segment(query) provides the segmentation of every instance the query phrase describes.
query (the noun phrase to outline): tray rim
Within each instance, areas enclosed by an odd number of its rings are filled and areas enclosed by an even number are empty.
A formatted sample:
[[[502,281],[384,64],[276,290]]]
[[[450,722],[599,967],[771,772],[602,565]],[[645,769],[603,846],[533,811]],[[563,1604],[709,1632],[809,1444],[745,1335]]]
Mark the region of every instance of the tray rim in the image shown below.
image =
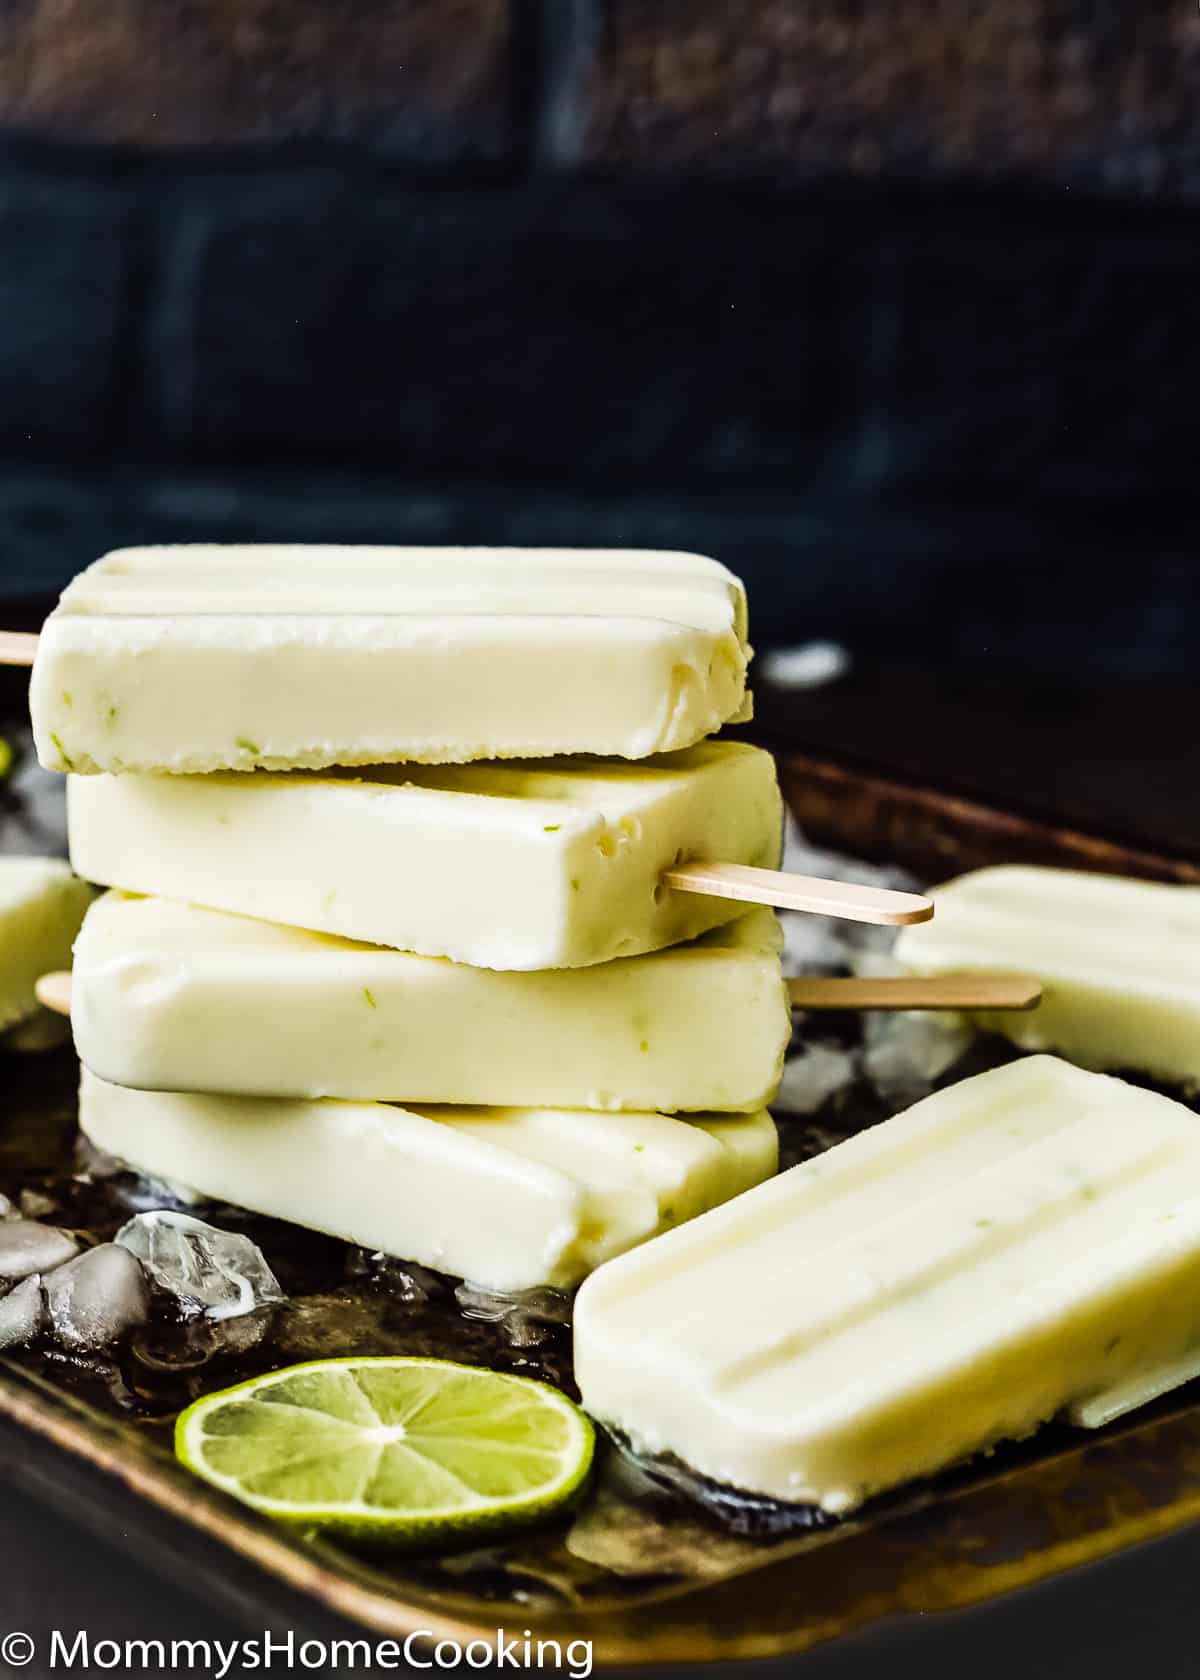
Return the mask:
[[[165,1455],[128,1453],[115,1425],[97,1424],[85,1403],[7,1358],[0,1357],[0,1417],[72,1459],[86,1464],[180,1526],[338,1619],[385,1640],[421,1636],[423,1649],[443,1638],[459,1642],[495,1636],[497,1628],[520,1621],[543,1639],[592,1641],[594,1668],[603,1671],[790,1656],[867,1629],[890,1617],[968,1609],[1200,1522],[1200,1403],[1167,1415],[1153,1415],[1053,1457],[1008,1469],[995,1478],[930,1497],[915,1510],[834,1531],[730,1575],[627,1606],[581,1606],[577,1610],[496,1604],[493,1612],[457,1613],[415,1582],[392,1594],[357,1581],[326,1555],[188,1474]],[[969,1549],[936,1564],[934,1527],[950,1525],[970,1508],[986,1522],[991,1508],[1028,1495],[1029,1510],[1042,1512],[1046,1478],[1093,1497],[1079,1502],[1081,1520],[1017,1557],[998,1555],[970,1573]],[[1130,1486],[1119,1461],[1157,1431],[1178,1431],[1195,1464],[1185,1489],[1159,1504],[1149,1501],[1098,1526],[1087,1520],[1088,1503],[1110,1508]],[[839,1606],[836,1592],[865,1563],[863,1595]],[[753,1622],[753,1589],[776,1617],[777,1626]],[[895,1570],[894,1582],[878,1569],[880,1551]],[[914,1555],[927,1566],[924,1574],[906,1567]],[[811,1588],[833,1589],[831,1605]]]

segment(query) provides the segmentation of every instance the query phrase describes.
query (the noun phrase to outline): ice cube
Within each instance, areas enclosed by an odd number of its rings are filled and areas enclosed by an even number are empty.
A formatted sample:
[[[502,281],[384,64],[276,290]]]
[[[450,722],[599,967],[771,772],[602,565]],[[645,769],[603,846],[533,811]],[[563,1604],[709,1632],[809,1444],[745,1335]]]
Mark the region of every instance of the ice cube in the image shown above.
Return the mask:
[[[816,875],[835,880],[852,881],[905,891],[919,890],[919,883],[916,877],[899,866],[866,863],[859,859],[812,844],[788,812],[785,816],[784,857],[782,867],[789,871]]]
[[[881,1098],[895,1109],[909,1106],[929,1094],[937,1080],[965,1053],[975,1033],[964,1017],[948,1011],[900,1011],[893,1013],[880,1012],[866,1015],[864,1067]]]
[[[73,1175],[77,1181],[87,1184],[102,1182],[115,1177],[128,1169],[116,1158],[101,1150],[88,1139],[81,1131],[77,1136],[75,1146],[75,1171]]]
[[[43,1282],[51,1327],[60,1344],[74,1351],[98,1351],[110,1346],[149,1318],[150,1294],[140,1263],[125,1249],[109,1242],[87,1251],[49,1275]]]
[[[0,1282],[14,1283],[61,1266],[79,1253],[79,1246],[71,1236],[56,1228],[20,1217],[0,1223]]]
[[[796,645],[781,647],[767,651],[756,666],[756,672],[776,687],[792,689],[811,689],[836,681],[848,673],[852,663],[850,652],[838,642],[815,640]]]
[[[790,972],[799,972],[802,967],[854,967],[862,949],[889,951],[896,940],[896,928],[811,917],[789,917],[785,919],[785,950]],[[785,818],[784,869],[797,873],[903,891],[919,891],[920,883],[911,873],[895,866],[869,864],[810,843],[789,813]]]
[[[166,1210],[203,1208],[207,1211],[215,1206],[213,1200],[175,1181],[141,1173],[123,1166],[118,1170],[132,1174],[127,1183],[121,1187],[120,1198],[124,1206],[136,1212],[161,1212]]]
[[[906,971],[889,950],[862,949],[854,952],[851,961],[851,967],[857,976],[865,978],[893,978],[905,976]]]
[[[366,1278],[404,1305],[421,1306],[446,1293],[448,1282],[445,1276],[414,1262],[402,1261],[384,1253],[357,1248],[348,1252],[345,1265],[346,1276],[355,1279]]]
[[[118,1232],[115,1242],[139,1260],[155,1283],[192,1311],[215,1321],[240,1317],[262,1307],[282,1304],[287,1298],[258,1247],[245,1235],[223,1231],[177,1210],[161,1209],[138,1214]]]
[[[19,1198],[19,1216],[33,1220],[47,1219],[59,1210],[59,1203],[51,1196],[43,1192],[27,1188],[21,1190]]]
[[[134,1211],[157,1211],[167,1207],[213,1207],[212,1199],[178,1183],[143,1173],[96,1146],[81,1132],[76,1141],[74,1178],[83,1183],[97,1183],[120,1177],[127,1178],[127,1183],[121,1187],[120,1200]]]
[[[455,1298],[466,1317],[500,1325],[511,1344],[516,1347],[535,1347],[544,1342],[555,1327],[571,1323],[571,1297],[564,1292],[553,1288],[538,1288],[513,1292],[494,1291],[465,1281],[455,1289]]]
[[[843,969],[848,965],[850,948],[838,930],[839,925],[830,918],[807,914],[783,912],[780,916],[784,937],[784,967],[789,976],[817,970]]]
[[[810,1114],[817,1112],[832,1096],[852,1085],[857,1076],[856,1056],[841,1047],[820,1043],[813,1043],[806,1046],[786,1063],[780,1088],[771,1107],[785,1113]]]
[[[35,1274],[22,1282],[0,1299],[0,1350],[27,1344],[38,1335],[44,1324],[46,1311],[41,1277]]]

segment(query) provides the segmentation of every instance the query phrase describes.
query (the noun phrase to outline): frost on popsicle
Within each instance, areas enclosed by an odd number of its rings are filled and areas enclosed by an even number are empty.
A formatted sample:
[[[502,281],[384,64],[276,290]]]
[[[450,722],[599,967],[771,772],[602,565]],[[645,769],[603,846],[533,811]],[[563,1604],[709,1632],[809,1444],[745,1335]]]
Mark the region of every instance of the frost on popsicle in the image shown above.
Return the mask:
[[[172,1296],[191,1314],[218,1321],[241,1317],[263,1307],[281,1305],[287,1298],[260,1249],[245,1235],[223,1231],[177,1210],[152,1210],[135,1215],[118,1233],[115,1242],[139,1261],[156,1284]]]

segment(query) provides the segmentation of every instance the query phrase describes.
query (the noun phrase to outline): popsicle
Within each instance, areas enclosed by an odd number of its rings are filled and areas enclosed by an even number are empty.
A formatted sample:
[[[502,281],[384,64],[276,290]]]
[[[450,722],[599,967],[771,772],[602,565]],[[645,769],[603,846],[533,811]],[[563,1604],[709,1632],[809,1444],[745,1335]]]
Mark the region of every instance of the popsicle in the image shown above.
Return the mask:
[[[0,1031],[37,1012],[34,988],[41,973],[69,962],[72,944],[94,892],[74,875],[66,863],[53,858],[0,855]]]
[[[488,968],[517,970],[583,966],[688,940],[739,915],[737,902],[669,890],[659,880],[666,867],[692,856],[772,867],[780,857],[782,814],[772,759],[760,749],[733,743],[706,743],[680,754],[639,764],[595,761],[453,767],[375,767],[363,773],[71,777],[68,784],[70,851],[76,871],[91,881]]]
[[[467,766],[378,766],[356,771],[69,778],[68,809],[72,860],[90,881],[501,970],[577,967],[688,940],[743,913],[744,903],[764,903],[881,923],[905,923],[932,915],[932,903],[919,895],[780,872],[782,808],[771,755],[743,744],[712,742],[636,764],[582,758]]]
[[[586,968],[504,974],[159,899],[110,892],[94,904],[75,947],[71,1008],[77,1049],[86,1065],[112,1083],[157,1090],[587,1109],[751,1111],[767,1106],[777,1087],[792,1025],[781,972],[782,931],[772,911],[760,908],[694,942]]]
[[[936,920],[903,933],[896,944],[896,958],[914,974],[931,975],[949,971],[987,974],[1014,967],[1038,977],[1044,986],[1040,1008],[1027,1015],[977,1014],[978,1023],[1029,1049],[1055,1049],[1088,1068],[1141,1071],[1189,1088],[1200,1081],[1200,889],[1049,868],[1007,866],[980,869],[935,890]]]
[[[689,1120],[648,1113],[605,1116],[551,1109],[403,1108],[381,1103],[295,1101],[135,1091],[111,1085],[85,1069],[80,1090],[80,1125],[94,1144],[137,1168],[199,1192],[500,1290],[573,1286],[600,1262],[757,1184],[777,1169],[777,1138],[769,1114]]]
[[[637,759],[691,745],[729,721],[748,716],[745,680],[749,656],[745,593],[739,580],[711,558],[654,551],[196,544],[119,550],[97,561],[70,584],[42,630],[32,678],[31,709],[39,758],[47,768],[80,772],[287,769],[409,761],[434,763],[586,752]]]
[[[717,1482],[840,1514],[873,1495],[1033,1431],[1067,1407],[1099,1420],[1139,1390],[1147,1396],[1200,1351],[1200,1120],[1181,1103],[1047,1056],[1037,1055],[959,1083],[602,1269],[582,1288],[575,1310],[575,1369],[586,1408],[648,1454],[671,1454]]]

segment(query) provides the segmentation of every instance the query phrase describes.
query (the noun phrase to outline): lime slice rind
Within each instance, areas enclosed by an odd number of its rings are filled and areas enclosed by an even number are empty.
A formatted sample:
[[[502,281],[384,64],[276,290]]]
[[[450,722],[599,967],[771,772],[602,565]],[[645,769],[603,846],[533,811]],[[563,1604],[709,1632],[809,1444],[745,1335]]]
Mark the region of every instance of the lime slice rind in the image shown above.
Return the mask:
[[[198,1401],[177,1420],[176,1449],[180,1462],[206,1481],[264,1514],[311,1532],[378,1545],[450,1549],[549,1519],[575,1501],[588,1480],[594,1449],[594,1428],[580,1409],[555,1389],[530,1379],[434,1359],[398,1358],[318,1360],[259,1377]]]

